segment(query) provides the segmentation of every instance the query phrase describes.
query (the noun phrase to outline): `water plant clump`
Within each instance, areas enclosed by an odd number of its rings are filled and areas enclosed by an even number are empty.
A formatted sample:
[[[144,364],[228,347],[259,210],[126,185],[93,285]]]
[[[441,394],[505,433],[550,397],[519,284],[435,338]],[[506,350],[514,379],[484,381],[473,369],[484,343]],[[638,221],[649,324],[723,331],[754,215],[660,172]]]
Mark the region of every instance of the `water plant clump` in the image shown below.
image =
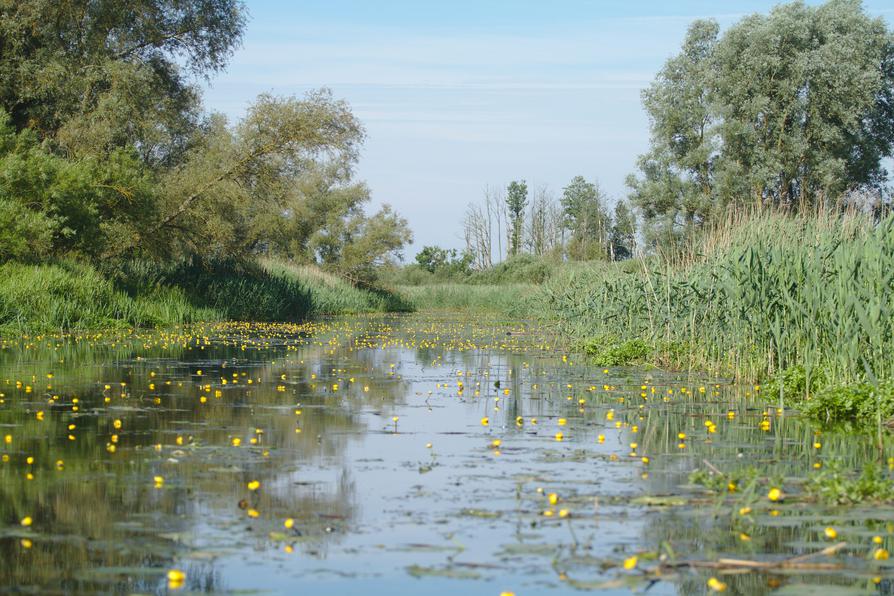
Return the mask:
[[[641,339],[634,339],[623,341],[618,340],[612,337],[602,337],[586,341],[583,345],[583,350],[592,360],[594,364],[602,366],[622,366],[643,363],[655,350]]]
[[[891,426],[894,415],[894,382],[887,380],[875,384],[865,382],[848,385],[827,386],[813,394],[810,398],[796,403],[804,414],[827,424],[846,424],[861,420],[865,424]]]
[[[807,493],[824,503],[830,505],[853,505],[867,502],[878,504],[894,502],[894,481],[890,469],[886,472],[874,462],[868,462],[860,472],[849,470],[839,461],[833,461],[809,476],[805,485]]]

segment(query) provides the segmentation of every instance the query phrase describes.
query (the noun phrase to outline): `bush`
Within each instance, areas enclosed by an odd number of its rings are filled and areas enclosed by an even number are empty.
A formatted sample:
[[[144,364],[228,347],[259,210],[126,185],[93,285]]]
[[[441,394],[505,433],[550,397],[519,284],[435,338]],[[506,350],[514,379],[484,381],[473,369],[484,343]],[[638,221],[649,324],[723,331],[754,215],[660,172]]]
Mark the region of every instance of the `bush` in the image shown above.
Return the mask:
[[[888,381],[876,386],[866,383],[826,387],[799,404],[801,411],[810,417],[832,425],[851,422],[866,425],[876,424],[880,416],[882,421],[890,419],[894,414],[894,382]]]
[[[810,396],[826,383],[826,375],[823,370],[811,371],[808,379],[808,372],[804,366],[799,365],[787,368],[769,379],[763,386],[762,395],[769,400],[778,400],[781,396],[784,401],[793,400],[800,401]]]
[[[583,346],[584,351],[590,356],[594,364],[601,366],[622,366],[644,362],[654,351],[645,341],[638,339],[622,341],[611,338],[602,337],[590,340]]]
[[[471,273],[468,278],[468,283],[481,284],[527,283],[540,284],[547,280],[553,271],[560,263],[548,257],[536,257],[532,255],[522,254],[504,260],[488,269]]]

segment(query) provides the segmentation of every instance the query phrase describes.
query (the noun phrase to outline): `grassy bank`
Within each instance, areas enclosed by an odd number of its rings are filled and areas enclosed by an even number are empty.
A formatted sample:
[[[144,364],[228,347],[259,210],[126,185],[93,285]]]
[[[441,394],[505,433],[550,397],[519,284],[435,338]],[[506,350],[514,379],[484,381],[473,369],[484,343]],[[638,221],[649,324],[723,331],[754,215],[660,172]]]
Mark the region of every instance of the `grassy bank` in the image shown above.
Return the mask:
[[[595,359],[608,365],[646,361],[735,375],[742,380],[765,381],[764,396],[783,405],[797,404],[816,418],[832,421],[871,417],[876,421],[894,414],[894,392],[885,379],[894,379],[894,266],[894,215],[876,223],[862,216],[836,217],[762,215],[728,221],[694,242],[684,254],[669,258],[655,257],[619,266],[605,265],[563,270],[545,283],[535,311],[547,313],[566,333],[580,340]]]
[[[155,327],[216,320],[297,320],[318,315],[403,310],[411,307],[400,298],[386,292],[358,288],[339,278],[309,267],[297,267],[276,262],[220,263],[210,265],[186,264],[163,267],[143,262],[130,262],[105,271],[80,262],[65,261],[51,264],[31,265],[12,262],[0,265],[0,328],[8,333],[110,328],[132,326]]]
[[[437,283],[425,285],[399,286],[397,291],[416,310],[455,310],[497,312],[510,317],[525,318],[533,316],[529,309],[530,299],[536,292],[536,285],[519,283],[496,285],[488,285],[457,283]]]

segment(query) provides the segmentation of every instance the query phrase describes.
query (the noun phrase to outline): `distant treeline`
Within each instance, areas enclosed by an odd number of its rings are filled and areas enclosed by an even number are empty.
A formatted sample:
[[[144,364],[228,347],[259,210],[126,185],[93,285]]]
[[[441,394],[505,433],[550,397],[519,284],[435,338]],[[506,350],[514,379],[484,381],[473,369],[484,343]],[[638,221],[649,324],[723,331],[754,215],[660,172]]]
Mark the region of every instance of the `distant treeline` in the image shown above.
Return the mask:
[[[502,188],[486,190],[483,203],[470,205],[464,221],[465,250],[472,268],[486,269],[505,258],[524,253],[540,256],[551,254],[574,260],[617,260],[641,252],[677,250],[709,224],[725,220],[731,213],[772,211],[790,213],[842,211],[855,208],[879,218],[890,206],[891,190],[884,160],[894,154],[894,36],[882,18],[869,17],[858,0],[832,0],[815,7],[797,1],[779,5],[767,15],[748,15],[722,33],[715,20],[697,20],[691,24],[679,54],[670,58],[641,97],[650,119],[650,150],[637,159],[637,172],[628,177],[629,196],[617,202],[613,215],[597,182],[577,177],[565,188],[558,202],[545,186],[529,196],[525,181],[514,181]],[[429,250],[420,263],[430,270]]]

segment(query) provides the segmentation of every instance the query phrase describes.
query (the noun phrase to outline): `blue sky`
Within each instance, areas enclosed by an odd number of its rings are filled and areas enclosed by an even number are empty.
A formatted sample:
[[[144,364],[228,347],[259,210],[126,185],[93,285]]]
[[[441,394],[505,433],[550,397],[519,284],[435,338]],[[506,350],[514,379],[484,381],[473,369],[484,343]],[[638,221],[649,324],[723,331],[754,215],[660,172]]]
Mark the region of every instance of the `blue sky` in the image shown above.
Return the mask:
[[[357,170],[372,188],[373,206],[388,202],[410,221],[416,244],[406,252],[409,257],[425,244],[462,248],[461,222],[467,203],[481,200],[485,186],[504,186],[512,179],[524,178],[530,186],[547,185],[556,195],[575,174],[596,180],[613,199],[625,196],[624,178],[634,170],[636,157],[648,147],[648,121],[638,97],[667,58],[676,52],[692,19],[712,16],[726,27],[748,13],[768,11],[776,2],[706,1],[464,0],[444,1],[372,0],[248,0],[250,16],[243,46],[234,56],[226,72],[215,77],[204,93],[207,107],[237,120],[259,92],[290,95],[325,86],[349,102],[369,134]],[[887,1],[865,0],[866,12],[892,20],[894,10]]]

